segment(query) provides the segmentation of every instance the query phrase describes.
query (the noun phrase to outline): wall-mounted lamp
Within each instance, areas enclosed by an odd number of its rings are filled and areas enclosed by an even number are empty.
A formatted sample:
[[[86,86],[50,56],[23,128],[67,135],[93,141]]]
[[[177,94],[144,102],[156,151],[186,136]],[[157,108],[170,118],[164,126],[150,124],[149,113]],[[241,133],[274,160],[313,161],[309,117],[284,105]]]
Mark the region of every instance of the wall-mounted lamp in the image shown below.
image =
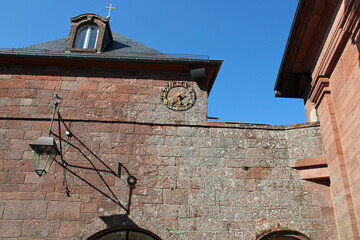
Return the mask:
[[[132,176],[126,168],[120,163],[118,163],[118,172],[114,171],[82,142],[72,133],[61,117],[59,110],[62,98],[57,95],[52,100],[54,107],[49,131],[47,137],[39,137],[34,144],[29,144],[34,152],[34,170],[40,177],[46,174],[54,161],[64,169],[64,175],[66,170],[75,176],[121,207],[126,211],[126,215],[130,213],[130,207],[132,190],[134,189],[137,181],[136,177]],[[111,174],[119,178],[121,177],[121,169],[124,169],[128,177],[126,180],[130,191],[127,206],[122,204],[105,180],[101,173]],[[63,142],[77,150],[84,158],[89,163],[89,167],[71,164],[66,161],[63,156],[62,147]],[[93,184],[75,171],[75,168],[96,172],[97,174],[108,190],[110,194],[105,193],[104,191]],[[61,137],[61,122],[66,129],[66,135],[75,139],[86,151],[82,151],[77,145]],[[51,131],[55,114],[58,116],[57,123],[58,121],[58,134]],[[102,168],[96,167],[96,166],[85,152],[87,152],[91,155],[103,166]],[[59,142],[59,149],[58,149],[55,141],[53,135]],[[69,190],[66,183],[66,194],[69,194]],[[56,160],[56,156],[60,156],[60,160]]]
[[[54,107],[50,127],[47,137],[39,137],[34,144],[29,144],[34,151],[34,171],[40,176],[46,175],[56,156],[60,154],[60,153],[56,145],[56,143],[51,136],[50,138],[52,125],[54,120],[55,113],[58,113],[60,105],[63,99],[56,94],[56,95],[52,100]]]

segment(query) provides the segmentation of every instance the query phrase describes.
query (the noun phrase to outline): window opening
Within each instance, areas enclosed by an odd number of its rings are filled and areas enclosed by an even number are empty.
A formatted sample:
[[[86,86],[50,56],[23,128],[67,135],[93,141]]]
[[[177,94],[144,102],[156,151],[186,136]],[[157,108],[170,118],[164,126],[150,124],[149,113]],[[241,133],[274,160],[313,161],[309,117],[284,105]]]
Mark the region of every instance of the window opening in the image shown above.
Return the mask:
[[[96,47],[98,36],[98,27],[93,25],[87,25],[82,27],[77,31],[77,32],[74,45],[74,48],[93,49],[97,48]]]
[[[302,234],[296,231],[288,230],[280,230],[272,232],[271,232],[257,239],[260,240],[309,240],[309,238]]]
[[[148,231],[139,228],[125,227],[114,227],[116,228],[108,229],[104,230],[95,234],[88,239],[89,240],[161,240],[161,239],[152,233]]]

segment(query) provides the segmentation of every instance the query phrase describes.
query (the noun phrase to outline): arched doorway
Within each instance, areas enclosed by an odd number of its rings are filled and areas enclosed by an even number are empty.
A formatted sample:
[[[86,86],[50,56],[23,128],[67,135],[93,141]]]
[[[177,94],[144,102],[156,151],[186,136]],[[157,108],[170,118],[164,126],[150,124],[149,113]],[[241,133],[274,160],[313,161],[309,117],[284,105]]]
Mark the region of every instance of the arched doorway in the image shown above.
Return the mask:
[[[95,234],[88,238],[88,240],[161,240],[159,237],[152,233],[143,229],[130,227],[113,227],[115,228],[106,229]]]
[[[303,234],[299,232],[295,231],[287,230],[277,230],[279,231],[274,231],[266,234],[257,239],[260,240],[311,240]]]

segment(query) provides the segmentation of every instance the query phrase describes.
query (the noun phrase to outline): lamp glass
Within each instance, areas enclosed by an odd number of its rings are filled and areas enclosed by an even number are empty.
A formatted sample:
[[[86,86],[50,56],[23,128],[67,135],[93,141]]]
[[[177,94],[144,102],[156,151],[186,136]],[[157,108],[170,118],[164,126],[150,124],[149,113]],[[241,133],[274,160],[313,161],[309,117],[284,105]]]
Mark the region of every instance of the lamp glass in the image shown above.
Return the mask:
[[[56,144],[53,138],[51,137],[39,137],[35,143],[36,144],[30,144],[30,146],[34,151],[34,169],[36,173],[40,176],[41,176],[47,173],[56,156],[59,152],[57,148]]]
[[[42,176],[46,174],[51,166],[56,156],[57,155],[50,154],[52,155],[41,154],[37,154],[35,151],[34,154],[34,171],[40,176]]]

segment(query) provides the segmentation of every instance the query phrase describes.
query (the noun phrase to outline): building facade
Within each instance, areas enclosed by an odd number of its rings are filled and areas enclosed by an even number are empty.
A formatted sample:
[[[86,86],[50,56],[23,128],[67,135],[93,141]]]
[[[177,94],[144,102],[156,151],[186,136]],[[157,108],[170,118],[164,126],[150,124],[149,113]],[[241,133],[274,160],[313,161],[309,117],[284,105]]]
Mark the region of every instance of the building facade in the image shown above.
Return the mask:
[[[207,122],[207,99],[222,62],[218,60],[179,58],[166,55],[110,30],[109,20],[94,14],[84,14],[73,18],[69,37],[20,49],[0,52],[0,142],[0,239],[166,239],[173,240],[206,239],[336,239],[337,235],[327,167],[320,127],[318,122],[284,126],[259,124]],[[46,173],[40,177],[34,170],[34,150],[28,145],[47,135],[55,140],[58,151],[55,161]]]
[[[359,193],[360,187],[360,156],[359,145],[360,129],[359,122],[360,107],[359,92],[360,84],[359,79],[360,75],[359,60],[359,17],[360,5],[359,1],[346,0],[340,1],[326,0],[328,1],[300,1],[275,88],[277,96],[303,98],[307,115],[309,121],[319,121],[324,148],[325,155],[331,182],[331,190],[334,207],[338,235],[338,239],[360,239],[360,197]]]

